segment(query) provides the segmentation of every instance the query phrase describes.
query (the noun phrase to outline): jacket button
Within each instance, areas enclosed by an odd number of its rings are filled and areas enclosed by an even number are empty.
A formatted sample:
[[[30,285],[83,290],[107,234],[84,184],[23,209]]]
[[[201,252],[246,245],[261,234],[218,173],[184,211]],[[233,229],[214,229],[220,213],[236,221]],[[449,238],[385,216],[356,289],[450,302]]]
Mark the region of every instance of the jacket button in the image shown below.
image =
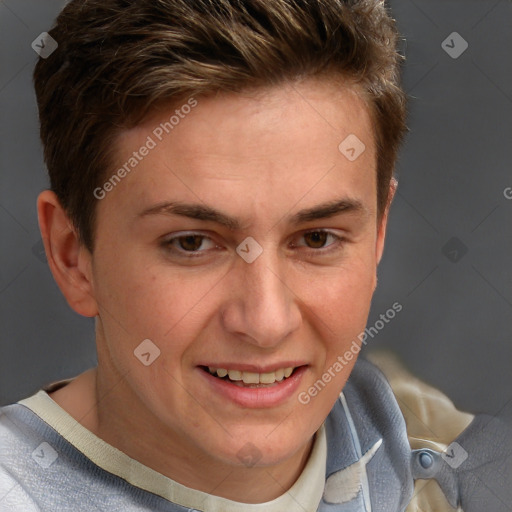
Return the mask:
[[[433,464],[434,460],[432,456],[429,452],[425,451],[423,451],[419,453],[419,462],[421,466],[425,469],[429,469]]]

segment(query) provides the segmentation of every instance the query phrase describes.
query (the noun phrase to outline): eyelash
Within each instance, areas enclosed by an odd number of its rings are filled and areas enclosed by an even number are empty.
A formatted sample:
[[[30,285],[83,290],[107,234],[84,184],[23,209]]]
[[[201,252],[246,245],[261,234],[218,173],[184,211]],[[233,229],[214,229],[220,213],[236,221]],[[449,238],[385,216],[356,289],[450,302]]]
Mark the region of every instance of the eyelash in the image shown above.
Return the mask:
[[[210,237],[196,232],[190,232],[166,239],[162,244],[165,249],[179,257],[181,257],[189,259],[202,257],[209,250],[197,251],[186,251],[182,249],[177,249],[172,246],[173,243],[182,239],[193,236],[199,237],[202,239],[213,241]],[[309,234],[320,233],[324,233],[330,236],[334,239],[334,242],[325,247],[323,247],[316,249],[306,247],[306,252],[312,255],[327,255],[334,251],[339,250],[345,241],[345,238],[338,235],[328,230],[322,229],[317,229],[308,231],[302,234],[301,238]]]

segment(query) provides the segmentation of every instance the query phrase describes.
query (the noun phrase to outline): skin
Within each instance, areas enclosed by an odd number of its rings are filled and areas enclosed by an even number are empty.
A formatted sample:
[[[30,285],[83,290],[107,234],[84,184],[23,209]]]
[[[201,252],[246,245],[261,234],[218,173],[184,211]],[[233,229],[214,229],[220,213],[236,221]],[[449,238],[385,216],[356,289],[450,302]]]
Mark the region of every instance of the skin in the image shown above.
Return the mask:
[[[42,192],[38,201],[40,225],[52,273],[71,307],[82,315],[95,317],[99,368],[87,371],[50,396],[93,433],[140,462],[184,485],[240,502],[257,503],[273,500],[291,487],[303,470],[312,446],[313,436],[328,414],[350,374],[355,358],[306,406],[296,396],[311,387],[364,330],[376,281],[376,270],[383,249],[388,210],[377,220],[376,157],[372,123],[366,106],[355,89],[310,79],[301,83],[276,86],[267,90],[196,98],[199,104],[98,205],[93,254],[79,244],[74,228],[51,191]],[[199,365],[210,361],[275,365],[287,360],[308,364],[297,392],[283,403],[271,408],[242,408],[205,386]],[[207,205],[239,220],[241,229],[231,230],[216,223],[163,213],[140,216],[140,212],[163,202],[179,200]],[[143,144],[152,130],[174,112],[174,105],[121,136],[117,146],[119,167]],[[338,199],[354,201],[361,206],[334,216],[293,225],[287,218],[300,210]],[[197,258],[190,258],[178,241],[165,245],[169,238],[190,231],[206,237]],[[366,146],[366,150],[352,163],[338,149],[338,144],[353,132]],[[150,366],[144,366],[133,354],[143,339],[150,339],[162,352]],[[249,265],[234,250],[249,235],[263,247],[263,253]],[[254,467],[246,467],[236,454],[250,441],[262,457]],[[341,242],[330,236],[317,242],[304,232],[323,229],[342,237]],[[389,203],[395,189],[390,185]]]

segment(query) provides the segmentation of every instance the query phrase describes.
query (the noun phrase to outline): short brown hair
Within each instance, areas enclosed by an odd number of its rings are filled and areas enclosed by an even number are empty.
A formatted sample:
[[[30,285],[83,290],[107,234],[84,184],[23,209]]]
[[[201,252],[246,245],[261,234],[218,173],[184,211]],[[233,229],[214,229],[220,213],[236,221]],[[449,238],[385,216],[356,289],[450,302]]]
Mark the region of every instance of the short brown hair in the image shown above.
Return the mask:
[[[180,98],[223,91],[239,91],[249,87],[267,86],[314,76],[324,75],[357,82],[365,97],[374,123],[377,148],[377,198],[379,215],[385,207],[398,149],[405,130],[405,96],[399,84],[400,56],[396,48],[398,37],[394,21],[380,0],[71,0],[60,13],[50,34],[58,43],[58,49],[47,58],[37,61],[34,76],[45,161],[50,175],[51,186],[76,228],[81,240],[89,250],[93,251],[95,206],[94,190],[113,168],[113,148],[120,132],[138,125],[157,105],[173,102]]]

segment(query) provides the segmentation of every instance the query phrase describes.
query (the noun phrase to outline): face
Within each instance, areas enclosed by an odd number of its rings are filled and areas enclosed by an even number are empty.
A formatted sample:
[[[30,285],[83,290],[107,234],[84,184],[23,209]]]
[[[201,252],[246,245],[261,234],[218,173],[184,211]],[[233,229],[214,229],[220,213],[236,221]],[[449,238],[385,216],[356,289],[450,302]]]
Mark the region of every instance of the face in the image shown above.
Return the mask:
[[[364,329],[376,280],[376,270],[384,235],[383,223],[377,224],[376,159],[372,124],[365,105],[354,90],[313,81],[251,93],[198,97],[186,108],[164,110],[118,139],[118,169],[132,157],[138,162],[98,200],[95,248],[91,260],[91,278],[98,309],[99,372],[123,375],[132,404],[184,446],[229,464],[239,464],[244,450],[257,453],[260,464],[274,464],[291,456],[305,446],[329,413],[356,360],[338,362]],[[355,160],[351,151],[341,152],[337,146],[353,133],[366,147]],[[178,113],[168,134],[162,127],[178,109]]]

